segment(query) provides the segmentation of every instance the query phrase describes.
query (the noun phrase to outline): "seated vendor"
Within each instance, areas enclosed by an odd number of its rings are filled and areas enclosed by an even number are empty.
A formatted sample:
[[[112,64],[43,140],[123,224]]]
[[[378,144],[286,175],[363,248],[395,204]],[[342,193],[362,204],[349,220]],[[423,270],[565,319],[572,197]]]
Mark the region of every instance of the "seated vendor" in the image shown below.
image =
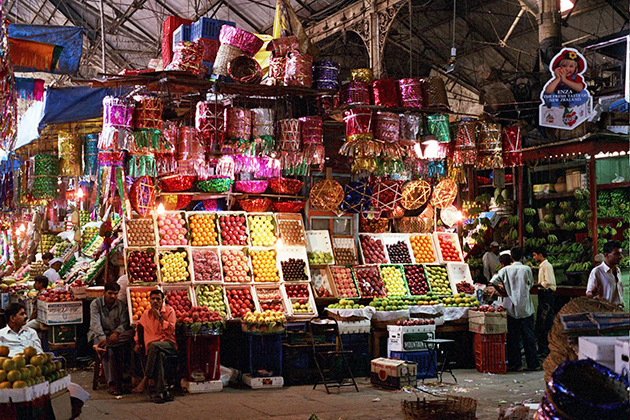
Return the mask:
[[[11,303],[6,307],[4,311],[7,324],[5,328],[0,329],[0,345],[9,347],[9,357],[13,357],[15,354],[20,353],[27,347],[34,347],[39,354],[43,352],[41,342],[35,330],[26,326],[28,317],[26,313],[26,309],[24,305],[19,303]]]
[[[61,278],[58,272],[61,268],[63,264],[63,260],[60,258],[55,258],[50,260],[49,264],[50,268],[43,273],[44,276],[48,278],[51,284],[53,285],[58,282]]]
[[[37,331],[41,331],[41,327],[40,323],[37,318],[38,313],[37,309],[38,299],[34,299],[34,307],[28,322],[26,325],[27,327],[35,329]],[[34,283],[33,288],[37,291],[38,295],[47,289],[49,285],[49,281],[47,277],[43,276],[38,276],[34,278]]]

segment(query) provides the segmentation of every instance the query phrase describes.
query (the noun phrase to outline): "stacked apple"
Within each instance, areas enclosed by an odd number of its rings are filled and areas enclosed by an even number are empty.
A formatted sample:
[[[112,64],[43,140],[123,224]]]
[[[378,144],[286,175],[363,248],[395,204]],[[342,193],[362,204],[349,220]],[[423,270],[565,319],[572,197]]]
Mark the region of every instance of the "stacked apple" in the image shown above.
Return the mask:
[[[0,346],[0,390],[5,389],[23,389],[47,381],[53,382],[67,375],[66,371],[62,369],[62,363],[59,361],[54,361],[52,353],[45,353],[37,354],[37,350],[31,346],[24,348],[22,352],[15,355],[11,358],[8,357],[10,351],[8,346]]]
[[[438,238],[441,251],[442,257],[444,261],[453,261],[462,262],[462,260],[457,247],[453,241],[453,239],[450,235],[444,234],[438,234]]]
[[[281,312],[285,311],[285,310],[280,293],[280,290],[276,287],[272,288],[258,288],[256,291],[260,305],[261,309],[264,311],[270,310],[271,311],[277,311]]]
[[[387,296],[402,296],[407,295],[407,291],[403,274],[400,268],[395,266],[381,266],[381,275],[387,292]]]
[[[276,231],[274,219],[272,215],[261,215],[251,216],[250,214],[249,219],[250,233],[252,246],[263,246],[267,247],[275,245],[277,239],[275,231]]]
[[[186,224],[182,213],[171,213],[167,214],[161,214],[157,216],[157,222],[160,239],[160,246],[170,246],[187,245],[189,240],[186,238],[187,231],[185,226]]]
[[[470,295],[474,294],[475,292],[473,285],[465,281],[461,281],[456,284],[456,288],[458,293],[464,293]]]
[[[292,285],[286,284],[285,287],[286,292],[289,298],[309,298],[309,290],[307,284],[296,284]]]
[[[220,216],[219,223],[221,230],[221,245],[237,245],[244,246],[248,244],[246,220],[244,215],[227,215],[225,216]]]
[[[339,296],[341,297],[348,298],[359,297],[358,291],[354,282],[350,268],[346,267],[338,266],[331,267],[331,271],[336,287]]]
[[[243,250],[238,250],[223,250],[221,259],[223,264],[224,278],[224,282],[234,282],[245,283],[251,281],[250,272],[248,261],[248,257]]]
[[[126,220],[127,241],[129,246],[146,246],[151,245],[155,246],[156,244],[154,228],[152,219],[134,219],[130,220]]]
[[[132,251],[128,256],[127,264],[128,268],[129,283],[148,283],[157,282],[157,267],[155,263],[155,253],[146,251]]]
[[[255,305],[249,288],[234,288],[232,289],[227,289],[226,291],[231,314],[232,318],[237,318],[241,317],[247,313],[254,311]]]
[[[48,302],[68,302],[76,300],[73,295],[71,291],[67,290],[59,289],[49,289],[44,291],[38,295],[38,299]]]
[[[416,263],[434,263],[436,259],[432,241],[429,235],[418,235],[416,236],[411,236],[410,241],[414,255]]]
[[[223,321],[223,317],[220,312],[211,310],[207,307],[203,306],[197,306],[191,308],[189,316],[185,318],[183,322],[188,323],[214,323]]]
[[[162,283],[184,282],[189,280],[189,274],[187,256],[187,251],[168,251],[162,253],[160,257],[160,271]]]
[[[169,290],[165,292],[166,298],[166,303],[174,309],[176,314],[177,319],[181,321],[186,318],[190,316],[190,311],[192,307],[192,303],[189,297],[187,290],[183,289],[184,290]]]
[[[219,246],[216,220],[216,214],[196,214],[191,216],[190,217],[190,226],[193,246]]]
[[[430,288],[425,276],[424,267],[421,265],[408,265],[404,267],[405,275],[409,289],[411,295],[424,295],[429,292]]]
[[[139,320],[143,313],[151,308],[150,304],[149,299],[150,292],[141,292],[132,290],[130,293],[130,297],[132,308],[132,319],[135,321]]]
[[[375,265],[371,267],[354,267],[355,278],[359,287],[362,297],[385,297],[386,295],[385,288],[378,269]]]
[[[401,320],[397,321],[396,325],[401,326],[414,326],[427,325],[431,325],[435,324],[435,320],[431,319],[419,318],[414,318],[416,319]]]
[[[83,247],[84,247],[91,243],[94,238],[99,235],[99,227],[94,226],[83,227],[81,233],[81,242]],[[43,235],[43,242],[45,239],[47,235]],[[44,243],[44,252],[46,252],[46,246]]]
[[[385,249],[381,239],[375,239],[368,235],[359,235],[360,242],[364,261],[365,264],[384,264],[388,262],[385,253]]]
[[[284,314],[279,310],[273,310],[269,309],[262,312],[257,311],[245,313],[242,318],[242,328],[251,332],[276,333],[283,332],[286,321]]]
[[[333,309],[359,309],[364,308],[364,305],[361,305],[352,300],[346,299],[340,299],[338,303],[331,304],[327,307]]]
[[[306,272],[306,263],[303,259],[297,258],[290,258],[287,260],[281,261],[281,265],[283,277],[284,281],[303,281],[310,280]]]
[[[210,310],[218,312],[221,316],[226,317],[226,308],[223,296],[223,290],[221,286],[215,285],[199,285],[196,289],[196,298],[198,306],[203,306],[209,308]]]
[[[218,254],[213,250],[204,250],[194,249],[192,252],[193,265],[196,282],[221,282],[221,266]]]
[[[431,287],[432,292],[438,295],[452,295],[452,290],[448,279],[448,275],[445,267],[441,266],[437,266],[425,265],[425,275],[429,282]]]
[[[307,299],[298,299],[296,300],[292,300],[292,306],[294,315],[295,314],[302,314],[311,313],[313,312]]]
[[[251,258],[254,277],[254,282],[276,282],[280,281],[276,261],[276,250],[271,250],[251,251]]]

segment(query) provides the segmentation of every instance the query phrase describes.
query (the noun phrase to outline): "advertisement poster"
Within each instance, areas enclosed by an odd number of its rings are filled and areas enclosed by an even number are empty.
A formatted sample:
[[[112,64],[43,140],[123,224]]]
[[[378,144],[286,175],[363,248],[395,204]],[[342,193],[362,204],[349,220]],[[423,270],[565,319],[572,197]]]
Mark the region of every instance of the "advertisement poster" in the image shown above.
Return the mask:
[[[583,79],[583,75],[587,68],[586,60],[583,55],[573,48],[564,48],[552,59],[550,67],[551,78],[545,85],[541,93],[542,103],[539,108],[539,124],[542,126],[567,130],[572,130],[589,118],[592,112],[592,98]]]

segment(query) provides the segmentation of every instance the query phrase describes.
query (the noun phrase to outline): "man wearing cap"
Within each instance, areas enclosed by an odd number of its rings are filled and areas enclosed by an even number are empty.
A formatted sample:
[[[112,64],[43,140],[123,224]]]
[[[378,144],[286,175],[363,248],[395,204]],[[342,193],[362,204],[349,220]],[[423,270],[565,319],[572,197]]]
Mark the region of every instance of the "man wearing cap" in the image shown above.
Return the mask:
[[[484,254],[483,259],[483,270],[484,275],[489,282],[497,272],[499,268],[500,264],[499,259],[499,244],[495,241],[490,244],[490,250]]]
[[[49,279],[50,283],[54,285],[57,281],[62,280],[58,272],[61,268],[63,264],[63,260],[60,258],[53,258],[49,263],[50,268],[42,274]]]

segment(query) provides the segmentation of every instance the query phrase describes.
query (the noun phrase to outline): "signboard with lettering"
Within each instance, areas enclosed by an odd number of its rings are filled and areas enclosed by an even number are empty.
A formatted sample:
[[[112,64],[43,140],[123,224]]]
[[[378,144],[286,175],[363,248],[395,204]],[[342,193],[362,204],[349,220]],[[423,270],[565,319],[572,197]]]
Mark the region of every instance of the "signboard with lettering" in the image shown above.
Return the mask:
[[[38,304],[38,320],[47,325],[74,324],[81,324],[83,321],[83,310],[81,301],[65,302],[47,302],[39,299]]]

